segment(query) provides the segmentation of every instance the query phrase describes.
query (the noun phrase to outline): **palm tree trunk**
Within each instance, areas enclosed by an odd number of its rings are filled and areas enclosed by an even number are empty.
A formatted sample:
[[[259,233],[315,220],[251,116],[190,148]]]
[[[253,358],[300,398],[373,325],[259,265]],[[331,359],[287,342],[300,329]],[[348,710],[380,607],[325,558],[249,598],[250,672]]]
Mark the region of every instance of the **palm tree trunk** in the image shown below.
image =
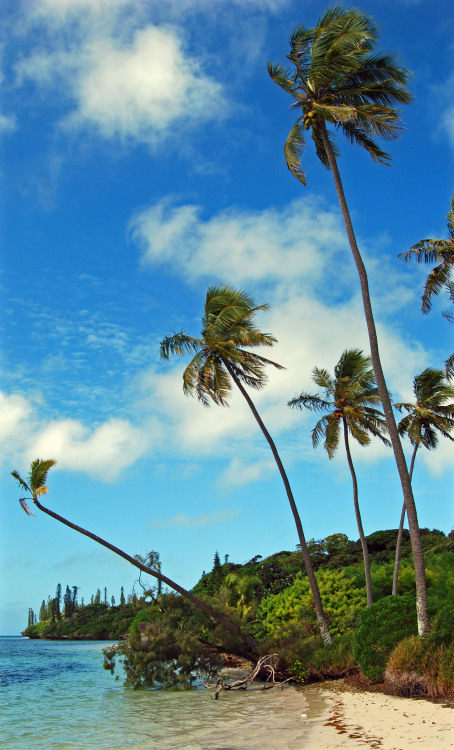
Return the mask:
[[[397,595],[398,580],[399,572],[402,539],[403,533],[403,528],[405,519],[406,511],[405,501],[404,501],[401,514],[396,545],[395,562],[392,589],[392,595]],[[410,480],[411,482],[415,459],[418,448],[418,444],[415,444],[414,450],[412,456],[409,474]]]
[[[353,498],[356,518],[363,556],[365,575],[367,603],[367,608],[373,604],[372,582],[371,577],[370,562],[368,548],[363,528],[358,499],[358,492],[357,481],[349,445],[347,423],[345,418],[343,418],[344,439],[348,462],[352,478],[353,488]]]
[[[364,309],[370,345],[372,363],[392,445],[395,459],[400,478],[408,519],[414,564],[416,588],[418,632],[420,636],[427,635],[430,629],[430,624],[427,607],[426,583],[424,558],[418,523],[417,513],[412,490],[411,482],[408,471],[381,363],[377,336],[370,298],[367,274],[356,240],[336,160],[327,134],[325,122],[321,121],[320,128],[324,145],[332,172],[351,250],[357,269],[360,282]]]
[[[315,610],[321,636],[325,645],[331,644],[332,639],[324,612],[320,593],[309,554],[299,514],[293,495],[288,478],[274,442],[264,424],[252,400],[240,381],[232,370],[228,362],[223,360],[225,366],[233,380],[245,399],[270,447],[285,487],[287,495],[295,522],[304,562],[313,598]]]
[[[42,505],[35,496],[34,501],[40,510],[67,526],[91,539],[110,550],[147,574],[154,577],[180,594],[211,619],[218,623],[228,631],[242,640],[245,648],[235,651],[241,651],[241,655],[253,662],[257,660],[258,643],[251,635],[242,632],[223,614],[215,611],[203,601],[158,571],[147,566],[115,546],[89,531],[75,524]]]

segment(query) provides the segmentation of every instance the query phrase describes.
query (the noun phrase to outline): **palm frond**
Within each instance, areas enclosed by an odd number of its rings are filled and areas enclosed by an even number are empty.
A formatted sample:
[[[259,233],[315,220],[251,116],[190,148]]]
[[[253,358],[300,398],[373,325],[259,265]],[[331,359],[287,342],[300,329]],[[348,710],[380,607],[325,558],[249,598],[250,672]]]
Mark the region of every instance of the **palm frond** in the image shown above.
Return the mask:
[[[35,517],[37,516],[30,510],[25,498],[21,498],[20,497],[19,502],[21,506],[26,513],[27,515]]]
[[[329,419],[329,415],[325,415],[317,422],[311,433],[312,437],[312,442],[314,449],[318,446],[320,442],[325,436],[328,425]]]
[[[329,409],[332,403],[324,399],[317,394],[312,394],[302,393],[299,395],[289,400],[287,405],[292,408],[296,408],[301,409],[306,408],[312,411],[321,411]]]
[[[160,353],[161,359],[168,360],[170,356],[174,354],[181,355],[197,352],[203,343],[200,339],[196,339],[187,335],[182,331],[166,337],[161,341],[160,348]]]
[[[421,298],[422,302],[422,311],[425,315],[432,309],[432,297],[439,294],[439,293],[443,288],[448,286],[452,271],[452,267],[454,263],[454,250],[450,262],[444,262],[433,268],[426,280],[424,287],[423,294]]]
[[[338,416],[331,414],[327,416],[325,430],[325,438],[324,447],[327,452],[330,459],[333,458],[339,444],[340,434],[340,428],[341,420],[336,417]]]
[[[32,495],[32,491],[30,487],[20,475],[18,471],[16,470],[15,470],[11,472],[11,474],[18,482],[20,487],[21,487],[26,490]]]
[[[271,79],[285,91],[293,96],[295,96],[297,89],[291,73],[288,69],[286,69],[281,65],[268,62],[267,65],[267,69]]]
[[[454,379],[454,353],[446,360],[445,365],[445,374],[447,379],[449,380]]]
[[[304,140],[303,131],[298,121],[297,121],[292,128],[288,136],[284,145],[284,153],[287,166],[291,173],[304,185],[306,185],[306,179],[304,171],[301,166],[301,160],[304,150]]]

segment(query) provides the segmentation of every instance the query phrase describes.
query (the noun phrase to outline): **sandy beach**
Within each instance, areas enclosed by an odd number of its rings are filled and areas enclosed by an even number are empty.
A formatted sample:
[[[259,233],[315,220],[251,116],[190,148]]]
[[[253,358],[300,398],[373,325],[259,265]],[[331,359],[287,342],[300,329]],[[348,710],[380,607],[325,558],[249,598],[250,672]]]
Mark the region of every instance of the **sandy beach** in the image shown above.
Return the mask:
[[[344,692],[316,689],[312,694],[318,705],[321,696],[326,704],[323,711],[313,718],[309,715],[307,721],[311,724],[304,750],[336,750],[340,748],[377,748],[381,750],[409,750],[416,747],[422,750],[446,750],[454,748],[454,709],[442,703],[434,703],[420,699],[409,699],[368,692]],[[307,695],[311,703],[312,691],[310,688]]]

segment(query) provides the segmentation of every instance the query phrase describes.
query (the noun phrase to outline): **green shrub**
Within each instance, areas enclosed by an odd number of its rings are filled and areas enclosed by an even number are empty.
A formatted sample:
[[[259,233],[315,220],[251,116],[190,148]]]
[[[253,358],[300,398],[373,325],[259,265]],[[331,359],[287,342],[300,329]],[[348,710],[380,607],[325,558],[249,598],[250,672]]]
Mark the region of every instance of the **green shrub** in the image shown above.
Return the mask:
[[[272,595],[262,600],[257,611],[257,623],[254,630],[256,636],[262,639],[269,637],[282,639],[288,636],[293,625],[304,622],[309,634],[318,632],[312,597],[307,577],[299,573],[292,584],[279,594]],[[329,621],[331,634],[336,635],[356,626],[359,611],[365,606],[366,597],[363,587],[358,585],[361,581],[361,576],[356,568],[352,567],[343,570],[319,569],[316,574],[325,612]]]
[[[370,607],[362,611],[360,615],[360,626],[355,636],[354,651],[354,657],[366,677],[373,680],[380,680],[384,678],[387,659],[394,646],[400,641],[417,631],[416,607],[415,598],[411,595],[407,594],[402,596],[391,596],[383,598]]]

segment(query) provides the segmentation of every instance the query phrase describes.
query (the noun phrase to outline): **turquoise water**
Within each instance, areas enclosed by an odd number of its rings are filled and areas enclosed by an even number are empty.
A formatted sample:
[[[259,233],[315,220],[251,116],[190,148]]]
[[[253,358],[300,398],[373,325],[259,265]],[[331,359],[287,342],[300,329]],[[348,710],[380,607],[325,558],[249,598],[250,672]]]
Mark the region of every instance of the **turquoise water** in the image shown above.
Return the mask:
[[[269,750],[299,750],[304,747],[308,726],[307,718],[308,708],[304,694],[289,687],[285,689],[236,691],[223,692],[219,701],[212,700],[210,691],[203,689],[180,693],[172,693],[157,690],[135,691],[126,688],[102,668],[102,647],[107,644],[96,642],[54,642],[12,638],[0,638],[0,716],[1,728],[0,749],[5,750],[167,750],[175,747],[184,750],[240,750],[257,748]]]

